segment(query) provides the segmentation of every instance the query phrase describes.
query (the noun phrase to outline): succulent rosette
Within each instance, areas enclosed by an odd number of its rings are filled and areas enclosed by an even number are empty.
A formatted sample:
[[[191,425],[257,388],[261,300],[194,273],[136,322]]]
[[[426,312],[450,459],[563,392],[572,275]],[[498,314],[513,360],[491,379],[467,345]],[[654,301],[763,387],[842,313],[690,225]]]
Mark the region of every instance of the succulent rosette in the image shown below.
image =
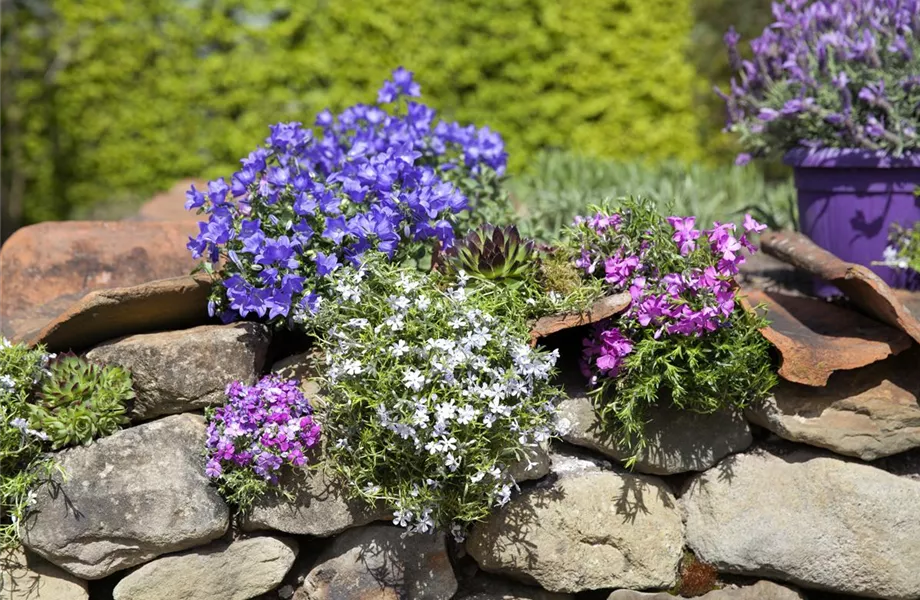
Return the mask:
[[[490,224],[484,224],[469,232],[465,238],[457,245],[455,265],[469,276],[511,284],[524,278],[527,272],[536,267],[533,240],[523,240],[516,226],[497,227]]]
[[[400,68],[385,82],[374,105],[358,104],[335,116],[326,109],[315,118],[316,131],[296,122],[273,125],[266,142],[241,161],[242,167],[228,182],[222,178],[209,183],[207,190],[188,190],[186,208],[209,216],[188,246],[195,258],[203,258],[206,270],[218,269],[220,282],[211,297],[210,311],[228,321],[252,315],[278,326],[308,321],[331,291],[336,270],[346,263],[357,264],[366,251],[375,250],[398,262],[435,245],[449,249],[454,243],[454,227],[461,214],[478,201],[477,196],[497,193],[494,180],[504,172],[506,155],[501,137],[488,129],[435,120],[435,110],[407,99],[421,95],[412,73]]]
[[[773,3],[774,22],[750,43],[752,57],[742,60],[738,47],[739,37],[732,29],[724,36],[735,73],[728,93],[718,91],[727,104],[728,130],[738,133],[744,150],[735,161],[743,165],[754,155],[767,155],[799,147],[868,149],[897,156],[917,149],[920,96],[920,45],[916,36],[920,29],[920,4],[915,0],[787,0]]]

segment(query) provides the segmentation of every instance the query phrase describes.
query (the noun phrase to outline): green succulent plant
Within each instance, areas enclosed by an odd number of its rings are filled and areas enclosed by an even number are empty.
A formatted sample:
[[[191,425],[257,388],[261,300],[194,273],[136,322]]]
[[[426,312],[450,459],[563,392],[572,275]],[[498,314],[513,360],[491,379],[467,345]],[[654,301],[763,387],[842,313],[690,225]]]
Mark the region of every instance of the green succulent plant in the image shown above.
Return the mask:
[[[55,360],[49,366],[50,375],[44,379],[36,395],[35,403],[30,405],[30,422],[32,427],[47,434],[54,449],[77,444],[86,444],[97,438],[112,434],[128,421],[125,415],[127,402],[135,397],[130,372],[120,367],[95,364],[74,355],[66,355]]]
[[[489,224],[483,224],[469,232],[456,249],[453,267],[464,270],[470,276],[493,281],[499,281],[512,286],[521,282],[536,266],[536,257],[533,240],[523,240],[516,226],[511,225],[500,228]]]

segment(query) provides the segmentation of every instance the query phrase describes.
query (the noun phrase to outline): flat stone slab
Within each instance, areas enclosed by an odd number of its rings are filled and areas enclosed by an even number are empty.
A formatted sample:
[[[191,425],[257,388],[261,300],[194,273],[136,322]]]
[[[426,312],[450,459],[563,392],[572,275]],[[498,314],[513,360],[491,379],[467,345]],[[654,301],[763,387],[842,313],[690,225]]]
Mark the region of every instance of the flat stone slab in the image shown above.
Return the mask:
[[[365,525],[375,521],[392,519],[392,512],[381,506],[375,508],[358,499],[350,499],[322,466],[309,469],[285,469],[280,480],[281,488],[294,496],[291,500],[273,490],[256,501],[243,522],[243,528],[247,531],[276,530],[291,534],[308,535],[322,538],[334,536],[349,528]]]
[[[27,553],[20,548],[9,553],[3,553],[0,557],[0,597],[4,600],[89,600],[87,582],[66,572],[31,552]]]
[[[238,381],[251,386],[262,372],[271,338],[271,329],[260,323],[242,322],[228,325],[210,325],[164,332],[132,335],[99,345],[86,354],[87,359],[105,364],[121,366],[131,372],[136,396],[128,415],[134,420],[145,420],[164,415],[195,411],[202,408],[223,404],[227,401],[226,388],[231,381]]]
[[[132,286],[148,281],[187,275],[196,264],[186,246],[189,236],[197,233],[197,227],[191,222],[135,222],[70,221],[66,222],[46,222],[28,226],[16,231],[0,249],[0,288],[4,289],[0,302],[0,322],[4,336],[11,339],[39,329],[89,292],[95,290]]]
[[[683,527],[677,502],[663,482],[651,477],[607,470],[583,460],[560,461],[553,457],[553,467],[557,479],[524,492],[485,521],[475,525],[466,544],[467,550],[483,570],[505,576],[555,592],[572,593],[610,588],[663,589],[674,584],[684,545]]]
[[[753,422],[766,428],[785,439],[828,449],[837,453],[870,461],[920,447],[920,348],[915,347],[897,356],[863,368],[835,373],[824,388],[816,388],[782,381],[774,390],[772,397],[747,409],[745,415]]]
[[[631,303],[631,295],[625,292],[602,298],[594,303],[588,310],[578,313],[568,313],[546,316],[537,320],[531,328],[531,345],[535,345],[539,339],[564,330],[594,323],[615,315],[625,310]]]
[[[198,275],[152,281],[129,287],[91,291],[39,329],[19,336],[15,340],[33,344],[45,344],[51,352],[83,349],[102,342],[128,335],[155,331],[186,328],[214,321],[208,316],[207,306],[211,285],[209,277]]]
[[[752,585],[744,586],[731,586],[709,592],[700,596],[695,596],[699,600],[805,600],[804,596],[790,588],[767,581],[759,581]],[[674,600],[680,597],[662,592],[658,593],[649,593],[625,590],[618,590],[611,593],[606,600]]]
[[[204,445],[207,437],[204,419],[198,415],[184,414],[167,417],[120,431],[86,446],[57,452],[56,457],[67,478],[55,473],[53,482],[42,485],[36,492],[35,514],[26,522],[24,540],[27,548],[74,575],[86,579],[98,579],[148,561],[162,554],[181,551],[208,543],[224,534],[229,524],[229,508],[205,475]]]
[[[800,233],[788,231],[777,232],[769,231],[760,236],[761,249],[766,253],[806,271],[836,286],[861,310],[882,322],[902,330],[916,341],[920,342],[920,322],[902,300],[900,295],[893,290],[877,275],[866,267],[846,262],[820,247]]]
[[[398,599],[425,600],[450,600],[456,592],[458,586],[447,552],[444,533],[404,535],[405,529],[384,525],[371,525],[365,527],[352,529],[337,537],[319,557],[299,588],[294,593],[293,600],[394,600]]]
[[[912,346],[912,339],[902,331],[841,307],[817,299],[756,290],[746,290],[746,301],[751,305],[765,304],[770,325],[760,331],[777,348],[782,358],[779,375],[786,380],[812,386],[824,386],[833,372],[863,367],[901,352]]]
[[[646,427],[647,444],[639,453],[634,469],[639,472],[660,475],[706,470],[729,454],[742,451],[751,445],[753,439],[747,422],[740,413],[725,410],[705,415],[666,406],[656,406],[649,409],[649,418]],[[560,428],[564,428],[562,439],[571,444],[591,449],[621,462],[630,457],[630,452],[614,439],[598,416],[583,384],[576,376],[564,378],[564,386],[568,397],[559,403]]]
[[[131,572],[116,585],[113,591],[113,600],[163,600],[170,599],[193,600],[248,600],[269,591],[278,585],[292,566],[299,550],[297,541],[288,538],[267,536],[256,536],[228,542],[222,541],[188,551],[158,558]]]
[[[692,479],[681,499],[685,512],[687,543],[699,559],[716,567],[721,572],[779,579],[803,587],[872,598],[915,600],[920,596],[920,511],[920,483],[870,466],[804,448],[780,446],[731,456],[714,468]]]

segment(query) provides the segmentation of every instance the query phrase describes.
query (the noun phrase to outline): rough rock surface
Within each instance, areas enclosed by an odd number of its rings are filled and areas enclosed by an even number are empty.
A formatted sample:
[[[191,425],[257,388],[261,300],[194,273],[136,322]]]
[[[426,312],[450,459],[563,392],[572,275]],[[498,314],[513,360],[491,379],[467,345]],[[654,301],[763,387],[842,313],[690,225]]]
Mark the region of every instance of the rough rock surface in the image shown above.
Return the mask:
[[[188,275],[195,263],[185,246],[189,235],[198,230],[193,224],[170,222],[69,222],[46,222],[28,226],[16,231],[4,244],[0,253],[0,288],[3,292],[0,302],[0,323],[3,335],[12,338],[41,327],[91,290],[130,286],[153,280]]]
[[[268,329],[262,324],[246,322],[230,325],[203,326],[185,330],[136,335],[100,345],[87,354],[87,358],[109,364],[116,364],[131,370],[137,397],[130,415],[139,420],[188,411],[224,403],[226,386],[232,381],[239,380],[247,384],[254,383],[264,364],[271,336]]]
[[[648,444],[641,452],[635,466],[635,471],[652,474],[673,474],[691,471],[704,471],[729,454],[742,451],[752,444],[752,436],[746,420],[739,414],[727,411],[704,415],[662,407],[655,407],[649,411],[650,420],[647,427]],[[568,420],[562,438],[570,444],[589,448],[619,461],[625,460],[630,454],[605,432],[582,383],[572,377],[564,383],[569,397],[559,404],[560,418]]]
[[[454,600],[573,600],[573,595],[546,591],[537,587],[528,586],[480,573],[471,580],[464,582]]]
[[[686,513],[687,542],[701,560],[711,563],[721,571],[779,579],[807,587],[868,597],[904,600],[920,598],[920,571],[916,567],[920,558],[920,483],[872,467],[820,454],[806,449],[775,449],[771,452],[760,450],[728,458],[715,469],[694,477],[682,499]]]
[[[266,536],[259,536],[229,542],[216,542],[200,548],[159,558],[136,569],[119,582],[114,589],[113,600],[209,600],[217,598],[224,600],[247,600],[272,589],[280,583],[293,564],[298,552],[298,543],[291,539]]]
[[[390,600],[450,600],[457,590],[457,584],[447,552],[443,534],[402,536],[404,530],[384,525],[373,525],[350,530],[335,539],[330,547],[321,555],[301,586],[294,594],[294,600],[361,600],[375,598]]]
[[[915,348],[900,355],[861,369],[833,374],[826,388],[818,388],[781,382],[774,391],[773,397],[748,409],[745,413],[749,419],[786,439],[829,449],[839,454],[858,457],[868,461],[902,452],[920,446],[920,368],[920,349]]]
[[[330,537],[350,528],[367,524],[377,520],[388,520],[392,518],[391,512],[382,507],[375,509],[362,501],[348,499],[342,490],[323,469],[309,469],[286,470],[282,476],[281,487],[295,495],[292,501],[277,493],[270,493],[255,503],[243,526],[246,531],[267,530],[277,530],[291,534]]]
[[[101,342],[132,334],[192,327],[210,322],[207,307],[211,283],[207,277],[199,274],[147,282],[134,286],[91,291],[40,328],[18,335],[15,339],[31,344],[43,344],[51,351],[56,352],[71,349],[80,350]]]
[[[229,524],[229,509],[204,474],[203,448],[206,436],[204,420],[198,416],[186,414],[168,417],[121,431],[87,446],[62,451],[56,456],[67,477],[64,482],[56,475],[55,483],[42,486],[37,492],[36,515],[26,524],[24,541],[27,547],[73,574],[86,579],[97,579],[147,561],[162,554],[180,551],[207,543],[223,535]]]
[[[467,550],[483,570],[509,576],[551,591],[572,593],[607,588],[666,588],[674,583],[684,543],[683,528],[677,502],[663,483],[652,477],[603,470],[586,461],[559,461],[554,459],[555,481],[530,489],[498,511],[488,520],[475,526],[466,545]]]
[[[75,577],[34,554],[17,550],[0,557],[0,597],[4,600],[88,600],[87,583]]]
[[[697,596],[698,600],[804,600],[803,596],[798,592],[790,588],[767,581],[760,581],[752,585],[739,587],[733,586],[709,592],[701,596]],[[675,600],[675,596],[663,592],[657,593],[648,593],[626,590],[618,590],[611,593],[607,600]]]
[[[519,461],[511,466],[509,473],[514,480],[518,482],[522,482],[536,480],[542,478],[550,472],[550,465],[549,444],[545,443],[538,446],[527,448],[525,451],[525,456]]]

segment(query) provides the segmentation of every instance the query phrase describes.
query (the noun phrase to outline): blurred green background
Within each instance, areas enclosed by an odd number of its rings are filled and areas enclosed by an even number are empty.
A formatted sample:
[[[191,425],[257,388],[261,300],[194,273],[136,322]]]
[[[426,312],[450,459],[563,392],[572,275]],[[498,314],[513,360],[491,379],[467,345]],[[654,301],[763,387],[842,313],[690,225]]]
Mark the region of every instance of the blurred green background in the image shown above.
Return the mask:
[[[538,233],[604,193],[640,192],[678,199],[678,209],[714,219],[752,205],[784,221],[790,192],[783,172],[776,183],[753,166],[741,174],[731,165],[735,151],[729,136],[720,133],[724,113],[711,87],[727,85],[729,73],[721,36],[732,23],[749,40],[770,21],[769,0],[4,0],[2,15],[2,164],[2,237],[24,224],[51,219],[124,216],[180,178],[228,175],[242,157],[265,138],[268,124],[289,119],[310,123],[318,110],[372,101],[381,82],[398,64],[416,72],[424,99],[445,117],[492,127],[506,138],[513,192],[529,229]]]

